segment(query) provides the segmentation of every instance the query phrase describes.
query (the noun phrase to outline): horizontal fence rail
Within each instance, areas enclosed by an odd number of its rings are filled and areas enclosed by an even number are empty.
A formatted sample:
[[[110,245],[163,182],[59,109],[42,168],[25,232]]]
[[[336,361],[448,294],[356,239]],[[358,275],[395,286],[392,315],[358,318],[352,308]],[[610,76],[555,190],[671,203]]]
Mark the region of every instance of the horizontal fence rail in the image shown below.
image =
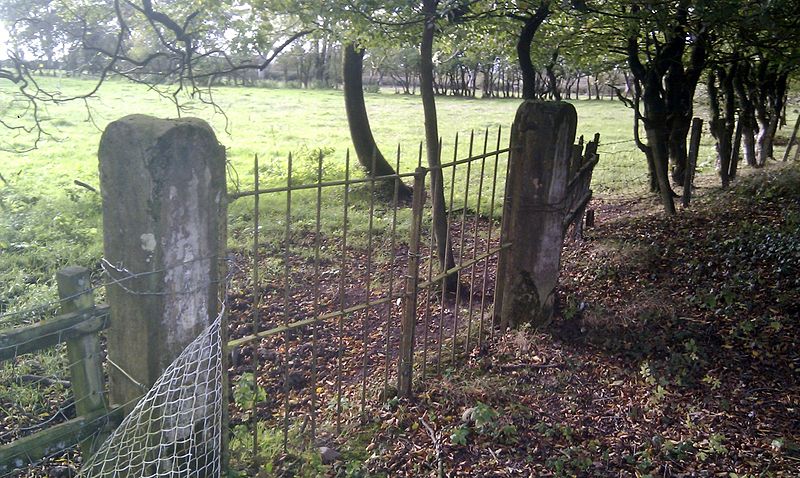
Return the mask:
[[[16,328],[0,331],[0,361],[10,360],[20,355],[34,352],[57,345],[68,339],[76,338],[99,332],[108,326],[109,308],[105,305],[99,305],[92,308],[61,315],[54,318],[25,327]]]
[[[57,278],[62,314],[34,324],[0,331],[0,362],[11,362],[12,366],[28,354],[37,353],[64,344],[70,381],[38,376],[31,385],[48,384],[68,385],[72,395],[67,407],[60,408],[42,423],[27,427],[28,431],[37,431],[17,438],[0,446],[0,474],[6,474],[39,462],[48,457],[62,453],[79,443],[84,456],[88,457],[107,435],[109,427],[121,420],[123,414],[117,409],[108,409],[105,399],[105,382],[102,364],[102,352],[98,334],[109,326],[109,308],[105,305],[95,305],[87,269],[76,267],[69,267],[58,271]],[[65,408],[74,408],[75,418],[69,419]]]

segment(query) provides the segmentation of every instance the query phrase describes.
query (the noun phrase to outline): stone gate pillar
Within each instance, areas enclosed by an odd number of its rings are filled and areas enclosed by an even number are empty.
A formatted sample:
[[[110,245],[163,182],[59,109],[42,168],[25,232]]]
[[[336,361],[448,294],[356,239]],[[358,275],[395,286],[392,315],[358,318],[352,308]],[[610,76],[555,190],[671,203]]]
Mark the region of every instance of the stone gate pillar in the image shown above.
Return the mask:
[[[220,311],[220,291],[223,281],[226,238],[226,199],[225,152],[208,123],[194,118],[168,120],[132,114],[109,124],[102,136],[99,149],[99,164],[103,211],[105,268],[112,283],[107,288],[107,298],[111,308],[111,326],[107,333],[111,398],[111,404],[123,405],[143,394],[142,388],[151,386],[162,372]]]
[[[514,327],[524,323],[531,323],[538,326],[548,323],[552,316],[564,234],[563,222],[567,205],[567,190],[569,171],[577,125],[577,116],[574,106],[565,102],[525,101],[518,109],[511,135],[511,152],[506,201],[503,212],[504,216],[503,234],[513,245],[501,255],[498,270],[497,304],[501,326]]]

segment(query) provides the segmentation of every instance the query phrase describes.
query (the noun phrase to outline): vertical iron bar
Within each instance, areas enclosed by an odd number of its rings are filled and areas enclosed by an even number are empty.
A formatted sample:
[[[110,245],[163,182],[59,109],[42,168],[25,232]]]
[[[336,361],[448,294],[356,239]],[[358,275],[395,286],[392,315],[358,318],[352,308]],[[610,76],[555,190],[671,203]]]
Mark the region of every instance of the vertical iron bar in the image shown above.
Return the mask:
[[[691,130],[689,150],[687,160],[688,165],[684,179],[682,205],[686,209],[690,204],[692,189],[699,149],[703,121],[699,118],[693,118],[691,124]]]
[[[314,269],[314,274],[315,278],[313,312],[316,319],[320,314],[320,290],[321,286],[320,271],[321,224],[322,181],[323,163],[323,155],[321,151],[318,158],[318,166],[317,175],[318,183],[316,199],[315,238]],[[317,332],[318,322],[312,325],[312,353],[311,376],[311,432],[312,444],[315,440],[316,436],[316,422],[317,416],[316,412],[317,402],[317,359],[318,355],[317,346],[317,342],[318,336]]]
[[[438,336],[437,357],[437,374],[441,374],[441,358],[444,336],[443,329],[445,308],[447,289],[447,277],[442,277],[441,288],[441,299]],[[446,237],[446,252],[451,246],[451,235],[449,232],[451,228],[452,213],[452,209],[454,198],[454,186],[456,170],[456,165],[453,164],[451,172],[451,182],[449,199],[449,203],[447,209],[447,221],[448,233]],[[459,141],[459,135],[457,132],[454,141],[453,163],[457,161]],[[441,164],[441,147],[439,150]],[[442,182],[444,179],[443,170],[442,172]]]
[[[787,162],[792,146],[796,144],[797,137],[798,131],[800,128],[800,114],[797,119],[785,151],[781,162]]]
[[[401,332],[400,357],[398,371],[398,395],[406,398],[411,397],[412,387],[414,344],[414,339],[419,272],[419,249],[421,225],[425,196],[425,176],[427,170],[419,166],[415,172],[414,181],[412,207],[412,224],[409,245],[408,258],[408,274],[406,278],[405,292],[403,296],[403,312]]]
[[[470,349],[472,328],[473,308],[475,293],[476,260],[479,245],[478,241],[479,227],[479,221],[481,209],[481,199],[483,187],[488,141],[488,128],[486,128],[484,137],[483,156],[481,160],[481,165],[476,207],[474,220],[473,237],[473,252],[472,257],[473,263],[471,268],[469,294],[468,317],[468,328],[465,353],[469,354]],[[478,347],[481,345],[479,340]],[[479,331],[481,327],[479,324]]]
[[[372,173],[369,184],[369,215],[367,236],[368,234],[366,283],[365,287],[366,291],[366,307],[362,327],[362,341],[363,351],[361,401],[361,419],[363,424],[366,418],[365,410],[366,406],[366,389],[368,358],[368,326],[371,308],[372,257],[374,204],[374,192],[375,184],[374,173],[376,166],[376,159],[377,151],[374,149],[372,159]]]
[[[421,376],[423,380],[427,377],[427,357],[429,342],[429,333],[431,318],[431,297],[433,290],[432,278],[433,276],[433,264],[435,260],[434,249],[435,245],[434,243],[433,224],[431,220],[429,231],[429,238],[428,245],[429,249],[427,279],[427,288],[425,298],[425,308],[424,331],[422,365],[422,369]],[[435,210],[438,195],[433,194],[433,205],[432,210]],[[441,152],[441,144],[439,149]]]
[[[506,169],[504,177],[504,192],[503,201],[507,200],[509,187],[508,174],[510,167],[511,153],[511,149],[513,146],[511,142],[511,138],[509,138],[509,151],[506,155]],[[503,225],[507,219],[505,215],[501,215],[501,221],[499,229],[500,232],[499,237],[499,243],[502,247],[505,238],[503,236]],[[496,303],[497,295],[497,284],[500,279],[496,272],[492,309],[494,313],[498,304]],[[490,330],[491,334],[489,339],[493,341],[495,327],[493,326]]]
[[[497,171],[499,164],[499,152],[501,141],[501,137],[502,127],[498,127],[497,143],[496,144],[492,183],[492,190],[488,216],[489,220],[485,252],[487,255],[491,248],[491,244],[494,221],[494,214],[497,179]],[[485,261],[481,297],[481,319],[479,331],[479,346],[483,341],[483,328],[486,312],[485,306],[486,292],[489,268],[489,259],[488,255]],[[493,330],[493,325],[490,323],[490,330]]]
[[[336,385],[337,390],[336,407],[336,427],[337,433],[341,433],[341,413],[342,407],[341,403],[342,393],[342,371],[343,349],[343,327],[344,311],[346,307],[345,282],[345,277],[347,266],[346,253],[347,255],[347,241],[349,196],[350,164],[350,152],[348,148],[346,155],[344,194],[343,223],[340,278],[339,289],[339,296],[340,308],[342,313],[338,318],[337,326],[338,338],[337,372]]]
[[[421,377],[424,381],[427,371],[427,357],[430,314],[430,295],[431,289],[430,284],[430,280],[432,276],[432,262],[429,262],[428,273],[428,287],[426,291],[425,308],[425,314],[423,340],[422,364],[421,373]],[[431,223],[429,243],[430,258],[433,260],[433,224]],[[420,143],[418,159],[418,168],[422,166],[422,143]],[[442,142],[441,136],[438,143],[438,157],[441,158]],[[436,203],[438,196],[437,194],[432,194],[434,207],[431,211],[435,210]],[[441,176],[443,182],[443,170]]]
[[[253,244],[252,255],[253,253],[253,270],[252,274],[253,286],[253,305],[252,320],[253,318],[252,332],[255,336],[259,331],[259,318],[260,295],[258,253],[259,233],[259,208],[260,196],[257,192],[254,197],[254,221]],[[253,351],[251,355],[251,360],[253,371],[253,400],[251,414],[251,424],[253,432],[252,453],[253,460],[255,461],[258,455],[257,411],[258,367],[258,345],[262,342],[259,340],[252,345]],[[257,153],[254,157],[254,189],[258,192],[259,186],[259,164]]]
[[[292,154],[288,155],[285,227],[284,266],[285,283],[284,300],[284,325],[290,324],[290,302],[291,292],[290,259],[291,222],[292,164]],[[284,412],[283,435],[283,450],[286,454],[288,450],[289,408],[289,357],[290,349],[289,345],[290,339],[289,334],[289,330],[284,331]]]
[[[460,230],[459,258],[456,266],[458,279],[456,287],[456,295],[454,301],[453,315],[454,319],[453,331],[452,352],[451,360],[455,363],[457,355],[457,340],[459,312],[461,289],[461,282],[460,278],[464,255],[466,211],[468,206],[468,199],[470,180],[472,160],[467,162],[467,169],[464,194],[464,201],[462,211]],[[468,158],[472,158],[474,142],[474,129],[470,134],[470,138]]]
[[[394,178],[394,187],[392,205],[392,223],[391,228],[390,251],[388,282],[388,298],[392,299],[394,291],[393,287],[394,279],[394,264],[395,260],[397,216],[399,193],[399,189],[401,180],[398,176]],[[394,307],[393,302],[389,301],[387,309],[385,355],[384,398],[388,398],[390,359],[390,345],[392,333],[392,319]],[[398,144],[396,155],[396,173],[400,175],[400,161],[401,151],[400,144]]]

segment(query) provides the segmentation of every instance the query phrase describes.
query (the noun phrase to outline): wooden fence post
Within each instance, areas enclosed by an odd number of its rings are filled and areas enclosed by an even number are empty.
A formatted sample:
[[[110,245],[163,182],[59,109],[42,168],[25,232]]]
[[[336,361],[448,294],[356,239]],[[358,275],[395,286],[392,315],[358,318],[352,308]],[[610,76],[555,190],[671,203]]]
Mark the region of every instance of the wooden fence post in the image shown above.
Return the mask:
[[[136,401],[157,379],[165,369],[217,316],[220,310],[220,293],[223,282],[227,205],[225,152],[208,123],[194,118],[167,120],[141,115],[131,115],[110,123],[102,135],[99,150],[100,183],[103,203],[104,249],[106,270],[112,282],[107,288],[107,297],[113,315],[108,334],[109,373],[111,404],[125,406],[126,413],[132,409]]]
[[[688,207],[690,203],[693,184],[699,151],[703,120],[699,118],[693,118],[691,126],[691,132],[689,150],[687,159],[688,163],[684,179],[682,203],[683,207]]]
[[[736,178],[740,156],[740,148],[742,136],[742,130],[743,126],[741,121],[737,121],[733,142],[732,147],[731,158],[729,168],[729,172],[728,177],[732,180]],[[695,159],[695,165],[696,163],[696,157]]]
[[[95,332],[66,340],[67,357],[70,369],[71,385],[76,414],[81,417],[87,417],[107,410],[104,389],[105,380],[102,365],[102,355],[99,337]],[[61,303],[61,313],[73,313],[94,307],[94,297],[91,287],[89,271],[84,267],[71,266],[59,270],[56,275],[57,286]],[[80,444],[83,460],[87,460],[108,435],[108,431],[101,428],[97,435],[84,439]]]
[[[574,107],[569,103],[525,101],[518,109],[512,131],[509,182],[509,195],[512,200],[509,208],[504,208],[504,214],[509,211],[507,239],[513,244],[505,251],[502,271],[497,271],[503,281],[501,303],[501,325],[514,327],[526,323],[542,325],[550,321],[553,311],[563,238],[565,213],[570,206],[568,194],[568,174],[577,124],[577,115]]]
[[[782,162],[787,162],[789,154],[792,146],[796,144],[797,138],[798,129],[800,129],[800,115],[798,115],[792,134],[788,143],[783,157]],[[800,145],[799,144],[796,152],[800,153]],[[797,153],[796,153],[795,157],[797,157]]]
[[[581,173],[581,170],[587,161],[600,160],[597,151],[600,139],[600,134],[596,133],[592,141],[587,143],[585,149],[579,157],[576,169],[570,173],[573,178],[575,174],[580,176],[576,179],[569,179],[577,182],[577,186],[572,193],[574,201],[582,201],[581,194],[589,193],[585,203],[580,203],[578,208],[576,209],[573,222],[574,226],[574,238],[577,242],[583,240],[584,224],[588,202],[591,198],[591,182],[594,166],[587,172]],[[586,220],[587,227],[591,227]],[[592,226],[593,224],[593,211],[592,213]]]
[[[593,209],[589,209],[586,211],[585,218],[585,225],[586,229],[593,228],[595,224],[595,210]]]
[[[415,172],[414,179],[412,205],[412,222],[409,245],[408,274],[406,278],[405,291],[403,298],[403,312],[401,326],[400,354],[398,368],[398,395],[402,397],[412,397],[412,385],[417,299],[419,276],[419,247],[421,232],[422,213],[425,200],[425,176],[427,172],[426,168],[418,167]]]

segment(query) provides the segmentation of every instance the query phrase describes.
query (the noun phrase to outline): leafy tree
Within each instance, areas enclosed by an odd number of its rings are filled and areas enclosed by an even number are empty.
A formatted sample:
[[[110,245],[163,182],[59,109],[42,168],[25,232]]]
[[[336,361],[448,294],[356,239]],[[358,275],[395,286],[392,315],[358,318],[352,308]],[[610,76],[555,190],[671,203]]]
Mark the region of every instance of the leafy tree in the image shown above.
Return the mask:
[[[698,23],[690,10],[688,1],[681,1],[674,7],[669,4],[641,4],[634,2],[629,11],[633,23],[627,33],[625,49],[630,70],[642,89],[641,97],[644,104],[642,119],[652,157],[653,168],[664,208],[668,214],[674,214],[673,192],[669,185],[668,170],[670,145],[675,144],[675,153],[684,155],[675,159],[676,165],[676,179],[681,179],[685,166],[685,144],[692,113],[692,102],[694,91],[705,61],[705,41],[703,32],[689,32],[690,28]],[[693,50],[689,67],[684,64],[684,57],[689,41]]]
[[[711,66],[708,78],[708,88],[712,116],[710,129],[716,141],[720,179],[724,188],[735,175],[738,156],[735,152],[737,144],[733,134],[737,111],[744,155],[747,165],[761,168],[773,154],[773,141],[785,103],[790,75],[797,70],[800,59],[798,24],[796,16],[788,13],[796,8],[796,2],[776,0],[772,2],[729,2],[724,12],[726,21],[713,31],[714,42],[711,51]]]

